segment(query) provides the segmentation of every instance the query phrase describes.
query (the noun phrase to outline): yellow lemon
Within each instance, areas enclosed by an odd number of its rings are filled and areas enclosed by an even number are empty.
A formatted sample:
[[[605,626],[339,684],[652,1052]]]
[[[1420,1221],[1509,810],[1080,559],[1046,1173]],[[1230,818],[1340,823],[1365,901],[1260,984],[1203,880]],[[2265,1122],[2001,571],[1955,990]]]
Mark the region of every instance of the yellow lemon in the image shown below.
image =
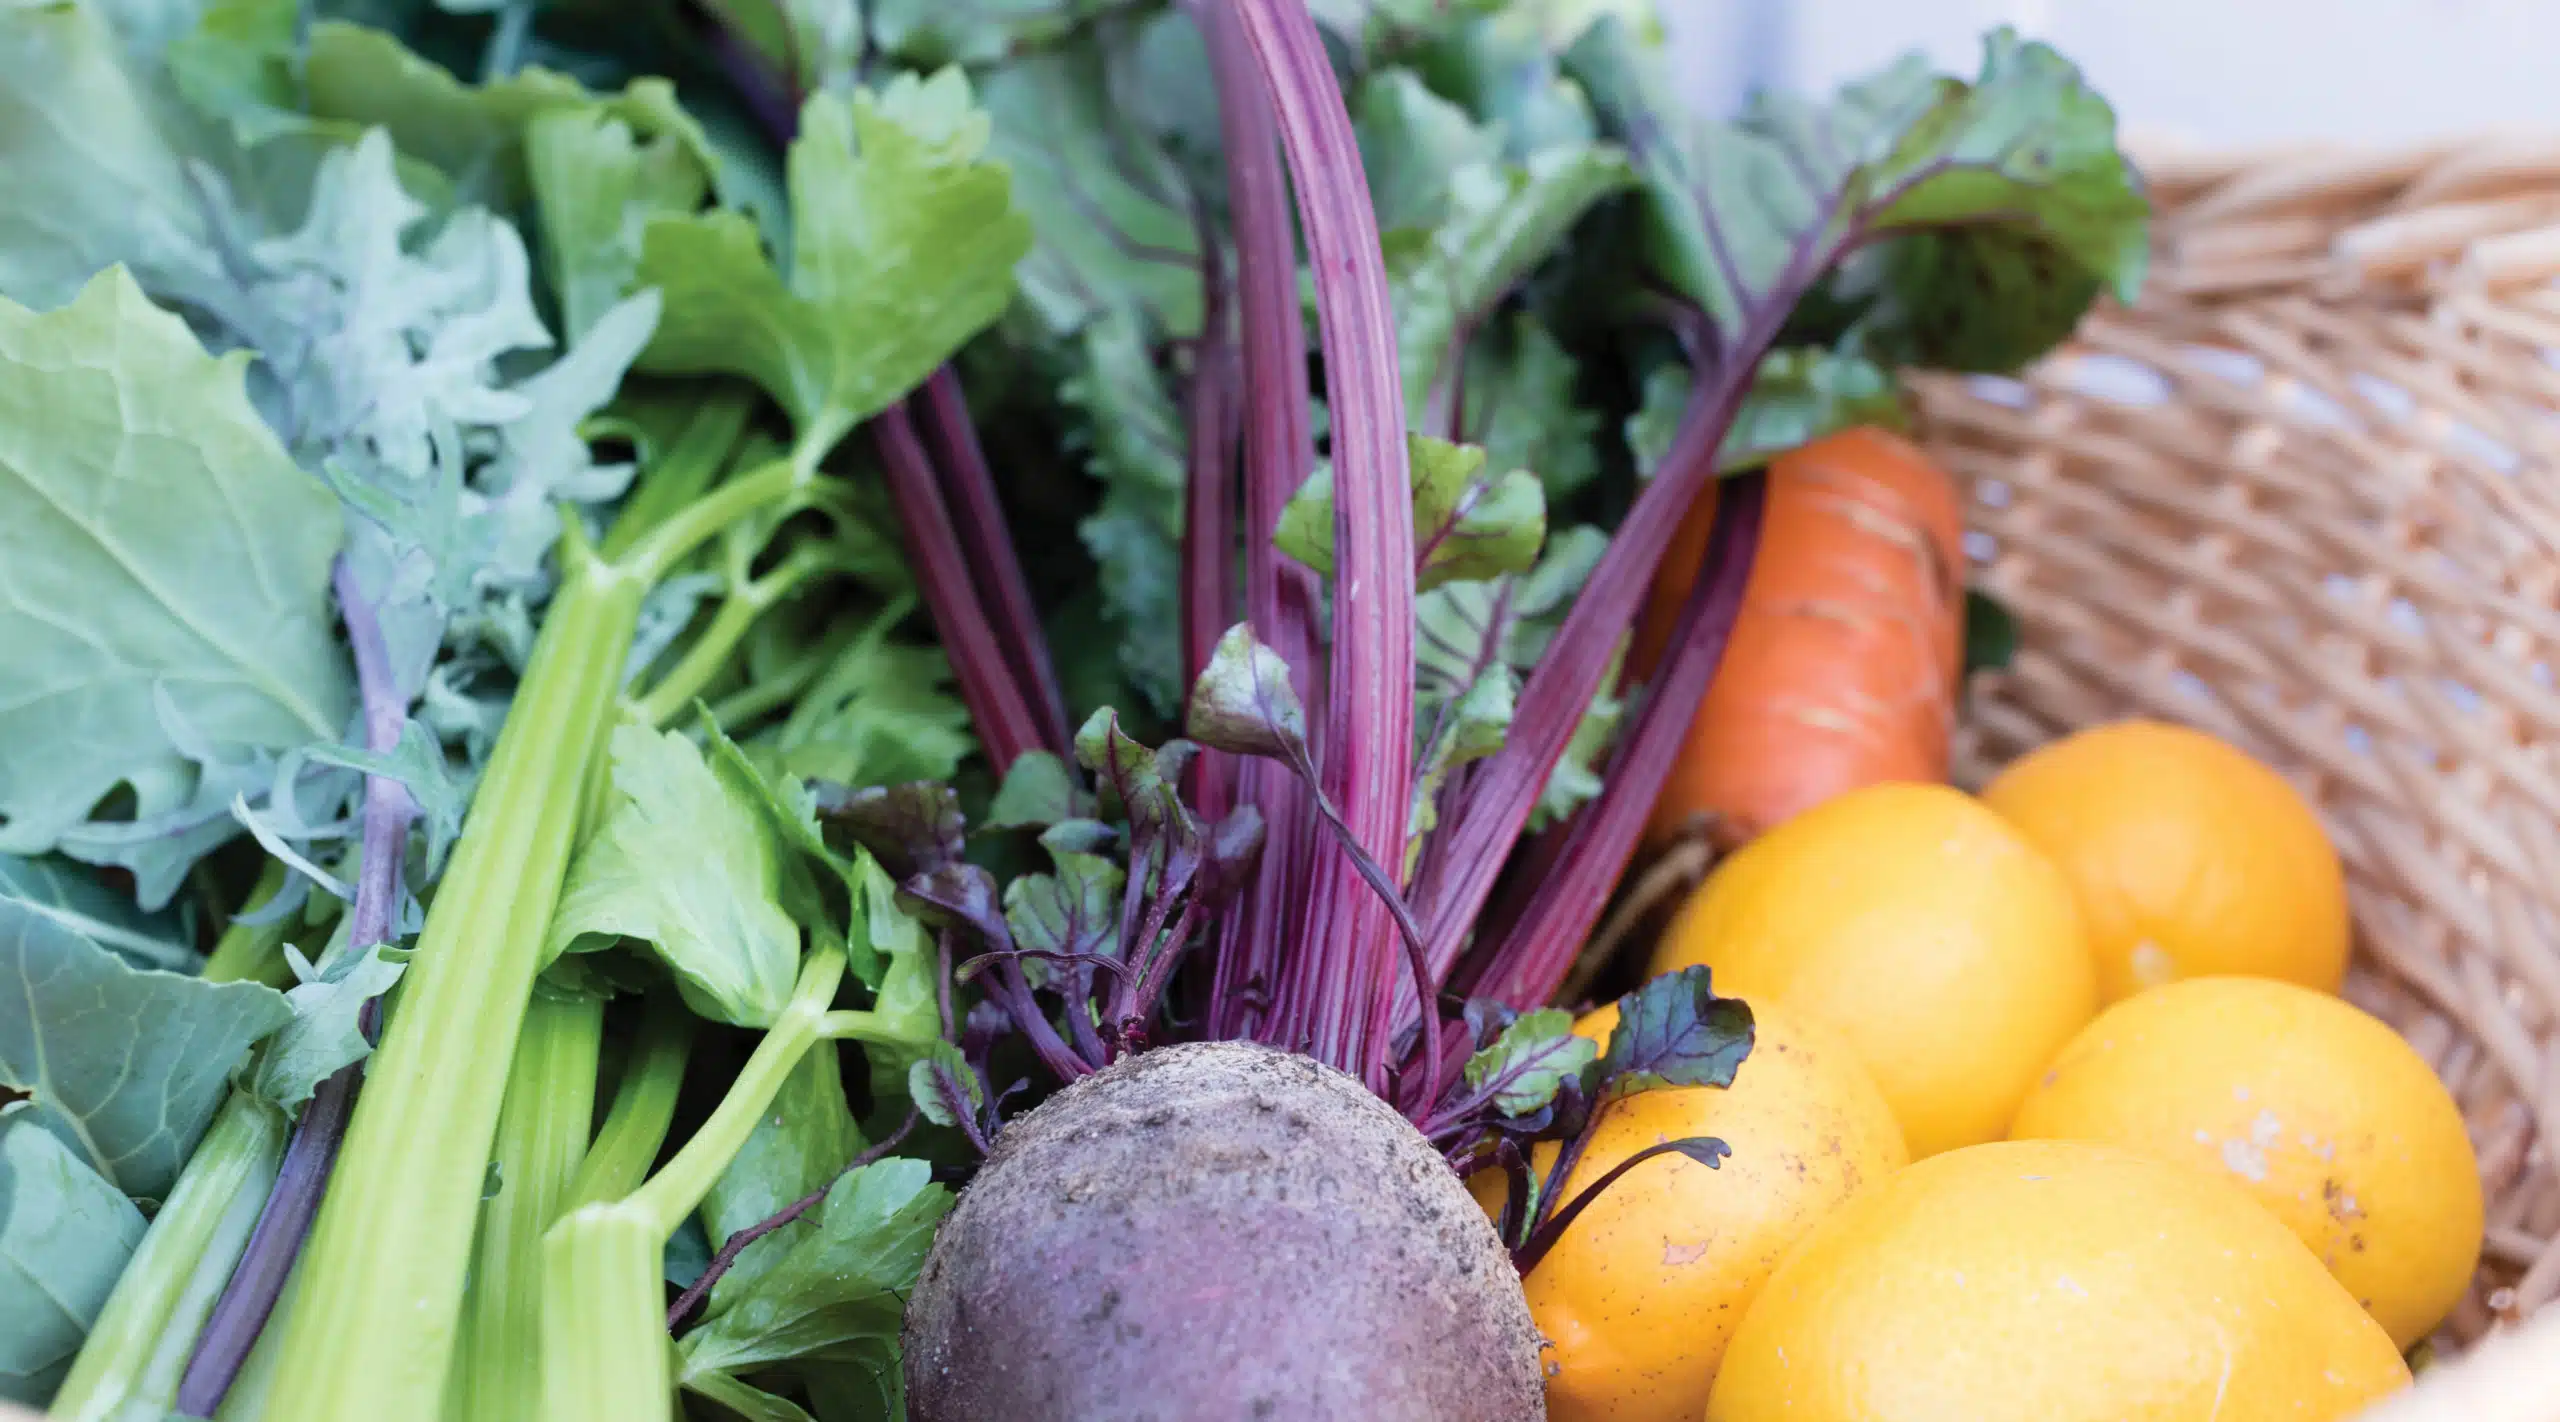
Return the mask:
[[[2093,969],[2071,892],[2058,870],[2013,828],[1974,799],[1944,785],[1884,784],[1839,795],[1764,834],[1720,867],[1677,914],[1654,952],[1654,972],[1706,963],[1719,992],[1820,1019],[1847,1037],[1892,1106],[1914,1157],[1999,1138],[2036,1074],[2097,1009]]]
[[[2141,994],[2103,1011],[2059,1056],[2017,1114],[2013,1137],[2097,1140],[2218,1171],[2244,1187],[2293,1231],[2403,1348],[2424,1336],[2452,1309],[2473,1277],[2481,1247],[2484,1205],[2475,1155],[2458,1107],[2428,1064],[2387,1025],[2339,999],[2286,983],[2237,977],[2196,979]]]
[[[1548,1415],[1557,1422],[1692,1422],[1700,1416],[1725,1345],[1786,1250],[1835,1207],[1908,1163],[1893,1115],[1849,1046],[1829,1031],[1775,1007],[1755,1012],[1755,1042],[1730,1088],[1677,1088],[1637,1094],[1607,1106],[1558,1198],[1566,1203],[1630,1156],[1660,1142],[1704,1135],[1723,1140],[1733,1153],[1715,1170],[1669,1153],[1638,1164],[1610,1185],[1574,1220],[1523,1283],[1534,1319],[1549,1342]],[[1575,1031],[1604,1044],[1619,1015],[1613,1003],[1584,1016]],[[1507,1189],[1501,1172],[1471,1176],[1481,1202],[1498,1216]],[[1547,1143],[1534,1152],[1533,1169],[1551,1169],[1558,1147]]]
[[[2334,993],[2342,982],[2349,951],[2350,917],[2341,863],[2311,806],[2277,773],[2223,741],[2190,728],[2133,720],[2086,730],[2037,750],[2012,765],[1983,790],[1983,800],[2045,851],[2072,881],[2086,919],[2105,1001],[2183,977],[2234,974],[2273,977]]]
[[[2284,1228],[2235,1187],[2205,1172],[2086,1142],[2000,1142],[1952,1152],[1912,1166],[1829,1217],[1779,1267],[1730,1345],[1705,1415],[1708,1422],[2241,1422],[2339,1420],[2406,1384],[2410,1374],[2391,1341]]]

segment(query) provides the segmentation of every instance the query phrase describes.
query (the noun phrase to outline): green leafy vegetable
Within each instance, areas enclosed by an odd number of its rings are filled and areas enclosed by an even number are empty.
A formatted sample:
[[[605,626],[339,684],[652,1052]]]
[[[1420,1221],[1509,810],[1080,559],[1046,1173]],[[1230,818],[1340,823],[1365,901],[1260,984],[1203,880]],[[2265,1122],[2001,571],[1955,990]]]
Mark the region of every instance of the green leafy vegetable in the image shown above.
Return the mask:
[[[138,966],[194,973],[203,960],[190,944],[176,913],[142,911],[129,899],[106,888],[81,869],[52,857],[26,858],[0,854],[0,901],[21,905],[106,948]]]
[[[254,1077],[257,1094],[291,1114],[298,1114],[320,1081],[369,1054],[371,1046],[360,1028],[359,1015],[365,1002],[388,991],[405,969],[405,956],[380,944],[342,950],[321,969],[285,994],[295,1014],[261,1054]]]
[[[147,818],[188,801],[206,775],[186,742],[231,753],[283,750],[340,732],[352,701],[347,660],[329,631],[328,568],[343,536],[337,501],[291,462],[247,401],[243,357],[209,358],[177,318],[151,305],[120,267],[93,279],[70,305],[43,315],[0,299],[0,640],[10,647],[0,684],[0,851],[34,854],[56,846],[117,787],[130,791],[130,818]],[[166,900],[174,874],[154,874],[141,888],[147,904]]]
[[[1412,489],[1418,588],[1425,592],[1452,581],[1489,579],[1523,571],[1535,560],[1546,533],[1544,495],[1536,476],[1521,469],[1489,477],[1485,450],[1414,434],[1408,441],[1408,468]],[[1330,467],[1319,467],[1284,509],[1276,536],[1281,550],[1323,575],[1333,573],[1334,500]]]
[[[2022,631],[2015,615],[2007,605],[1982,588],[1969,588],[1966,595],[1964,637],[1964,665],[1967,672],[2005,669],[2015,657]]]
[[[1995,347],[2013,355],[2057,334],[2056,320],[2102,287],[2130,300],[2148,261],[2147,203],[2116,145],[2113,110],[2056,51],[2002,28],[1988,37],[1981,74],[1970,85],[1946,79],[1915,53],[1826,103],[1764,93],[1736,123],[1684,119],[1619,21],[1604,17],[1565,56],[1610,127],[1625,136],[1648,193],[1650,255],[1657,270],[1731,336],[1765,319],[1768,294],[1810,281],[1828,264],[1805,259],[1877,241],[1864,285],[1870,338],[1934,362]],[[1951,303],[1926,289],[1962,270],[1976,294],[2013,299]],[[2019,292],[2049,286],[2062,271],[2058,300],[2017,301]]]
[[[0,1108],[0,1397],[40,1405],[50,1398],[144,1233],[144,1219],[132,1203],[53,1135],[40,1128],[26,1107]]]
[[[949,1191],[931,1181],[931,1169],[920,1160],[894,1159],[864,1167],[840,1178],[809,1217],[813,1227],[749,1287],[740,1290],[678,1343],[681,1383],[714,1373],[737,1374],[774,1362],[803,1358],[854,1361],[878,1357],[870,1349],[897,1336],[905,1293],[912,1286],[935,1226],[954,1203]]]
[[[525,124],[523,143],[530,187],[537,197],[544,255],[569,341],[578,341],[635,286],[646,222],[659,214],[689,214],[702,206],[710,181],[699,155],[672,129],[644,136],[625,120],[597,109],[566,107],[539,114]]]
[[[790,996],[799,961],[799,931],[780,901],[783,853],[762,811],[757,787],[743,782],[724,761],[709,762],[686,736],[625,724],[611,736],[612,794],[592,837],[573,862],[552,927],[552,952],[568,951],[588,936],[640,939],[668,967],[687,1003],[703,1016],[741,1026],[769,1026]]]
[[[1577,1079],[1598,1054],[1598,1044],[1573,1032],[1571,1014],[1551,1007],[1520,1015],[1490,1044],[1469,1057],[1464,1069],[1465,1084],[1474,1091],[1494,1090],[1494,1104],[1505,1116],[1525,1116],[1550,1103],[1564,1082]]]
[[[21,904],[0,901],[0,1085],[26,1096],[10,1108],[20,1127],[35,1126],[53,1134],[116,1188],[139,1198],[163,1199],[219,1104],[230,1074],[256,1041],[287,1022],[293,1013],[282,994],[252,983],[214,983],[174,974],[132,968],[81,935]]]
[[[735,372],[755,381],[787,409],[804,437],[822,447],[917,384],[953,349],[998,316],[1011,287],[1007,275],[1029,247],[1028,224],[1010,207],[1006,171],[984,158],[990,127],[961,72],[949,69],[928,80],[902,75],[876,94],[816,95],[805,106],[789,162],[793,222],[792,267],[787,283],[764,258],[753,225],[731,213],[656,218],[645,228],[640,276],[663,291],[666,311],[642,364],[669,373]]]
[[[201,228],[183,182],[180,157],[154,126],[145,100],[117,52],[116,41],[93,6],[77,4],[14,4],[0,28],[0,167],[9,177],[0,187],[0,296],[46,310],[73,299],[102,268],[118,262],[154,265],[196,248]]]

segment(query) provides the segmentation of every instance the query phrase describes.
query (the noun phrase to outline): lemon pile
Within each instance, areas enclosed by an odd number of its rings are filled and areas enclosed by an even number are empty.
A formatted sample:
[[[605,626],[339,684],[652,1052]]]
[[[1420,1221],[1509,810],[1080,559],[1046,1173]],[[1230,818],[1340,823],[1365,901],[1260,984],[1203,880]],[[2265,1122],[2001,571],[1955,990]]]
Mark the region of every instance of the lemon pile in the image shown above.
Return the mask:
[[[1641,1094],[1609,1109],[1564,1196],[1655,1141],[1713,1134],[1733,1148],[1720,1170],[1675,1157],[1639,1166],[1600,1197],[1524,1282],[1549,1351],[1552,1417],[1841,1422],[2161,1422],[2346,1418],[2410,1381],[2403,1353],[2440,1323],[2473,1279],[2484,1225],[2477,1161],[2459,1109],[2428,1064],[2386,1025],[2339,998],[2350,934],[2344,873],[2313,811],[2282,778],[2229,745],[2192,730],[2138,721],[2089,730],[2025,757],[1975,797],[1941,785],[1883,784],[1836,797],[1772,829],[1720,866],[1663,933],[1651,969],[1709,966],[1717,989],[1754,1007],[1759,1041],[1732,1087]],[[1503,1185],[1480,1175],[1479,1199],[1498,1210]],[[1614,1007],[1576,1028],[1604,1040]]]

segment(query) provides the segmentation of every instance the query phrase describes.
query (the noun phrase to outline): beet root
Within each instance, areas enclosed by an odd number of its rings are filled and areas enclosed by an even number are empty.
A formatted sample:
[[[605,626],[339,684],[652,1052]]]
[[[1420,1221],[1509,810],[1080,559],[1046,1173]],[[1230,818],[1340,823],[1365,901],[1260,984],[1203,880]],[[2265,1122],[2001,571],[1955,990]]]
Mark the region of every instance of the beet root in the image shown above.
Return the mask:
[[[1515,1270],[1480,1207],[1416,1129],[1353,1079],[1311,1059],[1249,1042],[1174,1045],[1138,1054],[1078,1082],[1003,1130],[991,1155],[938,1235],[905,1316],[904,1353],[910,1415],[919,1422],[1202,1422],[1263,1418],[1305,1422],[1500,1422],[1544,1418],[1539,1343]]]

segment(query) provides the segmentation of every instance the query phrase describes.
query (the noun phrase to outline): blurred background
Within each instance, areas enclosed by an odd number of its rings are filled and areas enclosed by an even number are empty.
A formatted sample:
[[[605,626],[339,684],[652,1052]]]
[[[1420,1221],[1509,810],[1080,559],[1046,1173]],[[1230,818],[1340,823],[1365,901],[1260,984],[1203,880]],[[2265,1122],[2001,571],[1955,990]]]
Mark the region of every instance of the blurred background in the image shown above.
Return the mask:
[[[2549,127],[2560,118],[2560,0],[1659,0],[1683,76],[1694,76],[1696,102],[1703,111],[1723,111],[1756,86],[1825,91],[1916,47],[1945,68],[1969,73],[1978,59],[1980,33],[2003,22],[2055,43],[2114,101],[2130,138],[2189,144],[2254,146],[2316,139],[2336,143],[2386,144],[2512,128]]]

